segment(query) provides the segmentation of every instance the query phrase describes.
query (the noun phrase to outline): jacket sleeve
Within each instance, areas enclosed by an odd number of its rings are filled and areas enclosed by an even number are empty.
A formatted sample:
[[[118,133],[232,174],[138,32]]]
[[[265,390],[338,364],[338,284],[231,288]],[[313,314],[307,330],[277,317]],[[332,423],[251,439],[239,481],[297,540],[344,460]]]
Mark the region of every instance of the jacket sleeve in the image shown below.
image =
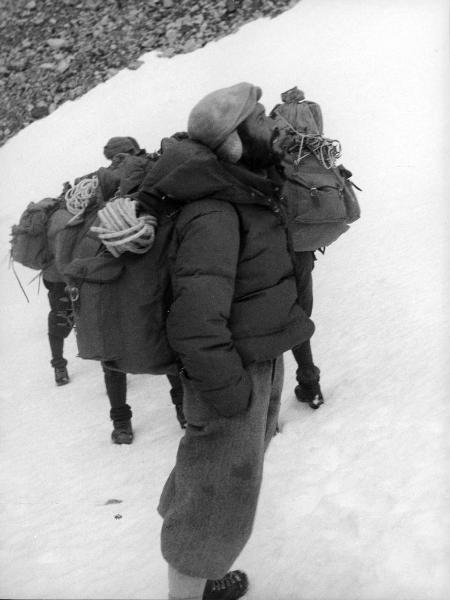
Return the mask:
[[[231,205],[221,202],[196,202],[188,206],[180,218],[182,222],[177,228],[177,249],[173,264],[173,274],[174,300],[170,310],[167,325],[169,343],[179,355],[187,375],[202,399],[212,404],[222,416],[231,416],[247,409],[251,391],[251,384],[240,357],[233,343],[229,322],[234,290],[240,242],[239,223],[237,213]],[[200,210],[195,207],[204,204]],[[205,210],[206,203],[210,207]]]

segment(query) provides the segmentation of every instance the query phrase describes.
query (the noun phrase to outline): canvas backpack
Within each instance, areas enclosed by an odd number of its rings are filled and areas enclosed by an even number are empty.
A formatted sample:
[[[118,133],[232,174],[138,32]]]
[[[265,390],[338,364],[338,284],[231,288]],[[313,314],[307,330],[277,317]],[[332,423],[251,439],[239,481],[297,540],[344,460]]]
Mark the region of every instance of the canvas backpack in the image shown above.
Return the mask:
[[[171,302],[171,291],[168,254],[178,210],[174,204],[165,203],[165,211],[158,215],[158,227],[152,248],[143,254],[124,253],[117,257],[109,253],[93,228],[100,226],[98,212],[106,203],[100,202],[78,221],[68,226],[58,234],[56,263],[66,282],[73,305],[78,352],[80,357],[105,362],[110,366],[126,373],[140,373],[159,374],[177,371],[176,358],[168,343],[165,328],[167,315]],[[116,196],[132,196],[156,160],[155,155],[137,156],[127,155],[113,172],[98,170],[99,189],[116,189]]]
[[[317,103],[305,100],[304,94],[296,87],[282,94],[283,103],[276,106],[271,113],[277,124],[280,134],[280,143],[284,153],[282,163],[284,168],[285,182],[283,189],[283,197],[294,251],[312,251],[324,248],[334,242],[348,229],[350,224],[360,218],[360,207],[354,189],[358,187],[350,180],[351,172],[341,165],[337,166],[336,161],[341,155],[340,143],[336,140],[331,140],[323,136],[323,119],[320,107]]]
[[[73,259],[81,257],[87,257],[97,253],[102,247],[99,237],[90,231],[92,226],[98,225],[97,213],[109,201],[113,199],[118,195],[128,195],[138,187],[154,161],[154,155],[131,155],[122,153],[115,156],[110,167],[102,167],[93,172],[76,179],[73,186],[67,185],[65,192],[69,191],[74,197],[69,200],[77,207],[80,203],[77,196],[79,191],[85,205],[57,236],[55,262],[60,273]],[[85,194],[84,188],[87,188],[88,198],[84,198]],[[95,186],[91,185],[95,178]]]
[[[157,155],[144,153],[136,155],[132,155],[124,153],[120,153],[115,156],[110,167],[100,167],[96,173],[99,183],[99,198],[105,202],[116,196],[128,196],[134,193],[148,172],[157,160]]]
[[[95,172],[76,179],[74,185],[65,184],[62,194],[57,198],[45,198],[38,202],[30,202],[21,216],[18,224],[12,226],[10,243],[11,247],[10,252],[11,260],[34,270],[45,270],[54,259],[48,243],[47,232],[50,217],[60,208],[65,208],[65,194],[70,190],[76,189],[79,184],[87,183],[88,191],[91,195],[93,189],[91,183],[94,176],[98,180],[98,185],[95,191],[96,199],[100,202],[106,202],[116,194],[129,194],[135,190],[155,161],[155,155],[137,155],[121,154],[116,156],[111,167],[101,168]]]
[[[62,206],[61,202],[61,198],[45,198],[37,202],[30,202],[21,216],[18,225],[12,225],[10,245],[11,243],[10,254],[11,260],[19,263],[29,268],[36,270],[40,270],[44,269],[51,263],[52,259],[47,237],[47,228],[49,220],[52,214]]]
[[[171,292],[168,253],[176,218],[176,211],[160,216],[154,243],[150,250],[143,254],[134,254],[127,252],[118,257],[111,255],[90,228],[89,223],[96,223],[92,215],[86,223],[62,231],[57,245],[62,247],[59,258],[59,267],[67,284],[74,311],[75,327],[79,357],[103,361],[124,372],[158,374],[176,371],[175,356],[168,343],[165,328],[167,314],[171,303]]]

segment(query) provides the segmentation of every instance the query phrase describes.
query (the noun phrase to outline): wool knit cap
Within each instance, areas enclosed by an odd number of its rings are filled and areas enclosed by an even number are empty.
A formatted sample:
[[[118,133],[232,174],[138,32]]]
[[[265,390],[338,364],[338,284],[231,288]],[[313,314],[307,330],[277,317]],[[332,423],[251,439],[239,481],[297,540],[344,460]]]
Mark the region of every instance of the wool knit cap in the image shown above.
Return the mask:
[[[140,148],[137,142],[134,138],[130,137],[111,137],[108,141],[104,147],[104,155],[108,160],[112,160],[114,156],[120,153],[128,153],[135,154],[139,152]]]
[[[261,88],[245,82],[241,82],[230,87],[220,89],[210,93],[196,104],[189,115],[188,124],[188,132],[191,139],[199,141],[207,146],[222,158],[235,162],[242,156],[242,144],[236,129],[253,111],[262,94]]]

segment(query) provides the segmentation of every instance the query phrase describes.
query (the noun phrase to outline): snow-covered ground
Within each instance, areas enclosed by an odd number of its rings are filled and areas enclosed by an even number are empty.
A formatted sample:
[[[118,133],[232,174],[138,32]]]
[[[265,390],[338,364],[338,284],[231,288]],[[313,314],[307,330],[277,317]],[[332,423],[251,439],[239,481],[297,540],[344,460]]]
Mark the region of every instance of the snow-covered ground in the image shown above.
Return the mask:
[[[304,0],[276,19],[252,22],[237,33],[190,54],[167,59],[149,53],[139,71],[125,71],[19,133],[0,150],[0,233],[4,244],[0,263],[1,361],[0,598],[159,599],[167,597],[166,566],[159,552],[160,519],[155,510],[161,488],[174,462],[180,432],[163,377],[130,376],[129,400],[134,410],[135,443],[128,447],[111,445],[107,402],[99,365],[77,358],[73,335],[66,345],[72,384],[55,388],[46,337],[47,300],[43,288],[37,296],[37,281],[27,288],[32,303],[27,304],[8,266],[8,234],[27,202],[60,192],[61,183],[105,164],[101,148],[111,135],[132,135],[149,150],[157,149],[161,137],[185,128],[190,107],[206,92],[244,80],[262,86],[265,106],[270,109],[285,89],[297,85],[323,106],[326,134],[342,140],[343,160],[360,186],[363,218],[319,259],[314,273],[316,333],[313,342],[327,404],[315,412],[294,400],[295,364],[286,354],[286,376],[280,432],[269,448],[261,497],[253,536],[235,565],[248,571],[251,582],[248,600],[445,600],[450,597],[449,563],[448,442],[449,412],[448,283],[449,169],[448,8],[446,0]],[[20,278],[27,283],[36,273],[17,266]]]

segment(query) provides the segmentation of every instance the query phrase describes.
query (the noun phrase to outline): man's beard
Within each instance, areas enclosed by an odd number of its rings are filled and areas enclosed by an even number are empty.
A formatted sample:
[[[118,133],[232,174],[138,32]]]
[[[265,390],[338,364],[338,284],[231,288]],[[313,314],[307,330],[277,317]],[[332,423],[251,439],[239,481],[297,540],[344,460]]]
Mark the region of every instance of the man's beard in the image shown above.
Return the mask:
[[[264,140],[254,138],[247,135],[245,131],[239,132],[244,150],[242,157],[242,161],[251,171],[258,171],[273,166],[277,166],[280,164],[282,156],[274,147],[274,143],[279,134],[278,130],[274,128],[269,144]]]

